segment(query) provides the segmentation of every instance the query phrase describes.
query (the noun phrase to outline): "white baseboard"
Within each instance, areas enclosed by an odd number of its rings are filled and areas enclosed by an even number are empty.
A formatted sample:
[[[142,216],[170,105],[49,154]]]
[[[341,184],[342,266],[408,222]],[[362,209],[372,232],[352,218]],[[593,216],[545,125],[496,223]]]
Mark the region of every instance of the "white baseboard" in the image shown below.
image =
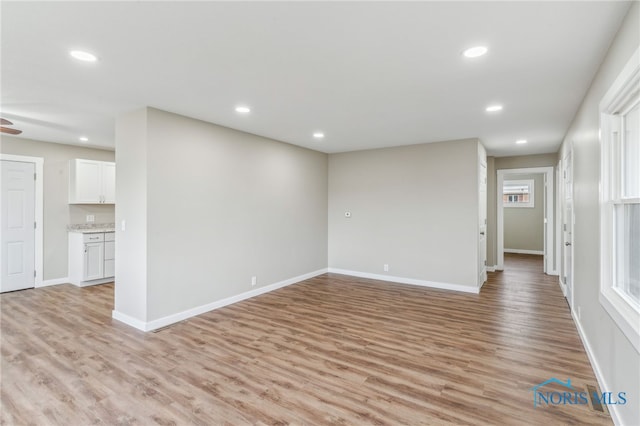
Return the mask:
[[[309,279],[327,272],[327,267],[316,271],[301,275],[249,291],[240,294],[199,306],[180,312],[151,321],[145,322],[114,310],[112,312],[112,317],[117,320],[143,331],[150,331],[158,329],[213,310],[251,298],[290,285]]]
[[[370,273],[333,268],[328,268],[328,272],[333,273],[358,277],[384,281],[405,284],[456,291],[478,294],[481,289],[477,287],[467,286],[456,284],[435,282],[401,277],[382,275]]]
[[[578,331],[580,337],[596,376],[601,392],[613,391],[608,385],[601,370],[594,353],[586,336],[580,322],[577,318],[574,311],[571,311],[572,317]],[[615,425],[622,425],[621,417],[618,413],[618,406],[613,404],[608,404],[607,408]]]
[[[100,279],[89,281],[73,282],[71,283],[75,285],[78,287],[85,287],[97,285],[101,284],[110,283],[115,281],[115,277],[111,277],[109,278]]]
[[[494,266],[487,266],[486,269],[487,272],[495,272],[497,269],[497,265],[492,265]]]
[[[566,286],[562,281],[561,277],[559,277],[558,282],[564,297],[566,297],[567,292],[566,287]]]
[[[135,328],[143,331],[147,331],[145,322],[115,310],[112,310],[112,318],[113,318],[119,321]]]
[[[531,250],[511,249],[505,248],[504,251],[506,253],[525,254],[540,255],[544,255],[544,251],[542,250]]]
[[[70,283],[68,276],[63,278],[54,279],[46,280],[42,281],[41,283],[35,286],[35,288],[39,288],[49,286],[62,284],[66,284]]]

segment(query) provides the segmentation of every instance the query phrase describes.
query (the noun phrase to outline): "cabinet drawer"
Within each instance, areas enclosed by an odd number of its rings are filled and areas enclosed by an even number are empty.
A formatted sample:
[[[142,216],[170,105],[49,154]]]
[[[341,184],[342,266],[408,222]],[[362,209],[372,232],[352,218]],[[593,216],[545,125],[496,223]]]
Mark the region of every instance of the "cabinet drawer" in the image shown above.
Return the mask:
[[[92,242],[103,242],[104,240],[104,233],[87,233],[83,234],[83,242],[87,243]]]
[[[106,232],[104,235],[104,241],[115,241],[115,232]]]

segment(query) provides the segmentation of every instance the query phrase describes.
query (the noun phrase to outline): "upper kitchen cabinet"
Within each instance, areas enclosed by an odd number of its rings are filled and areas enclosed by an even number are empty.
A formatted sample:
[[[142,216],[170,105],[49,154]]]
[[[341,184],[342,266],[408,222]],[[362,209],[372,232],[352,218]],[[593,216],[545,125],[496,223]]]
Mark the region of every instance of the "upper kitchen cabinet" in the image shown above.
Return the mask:
[[[69,161],[69,204],[115,204],[115,163],[100,161],[80,159],[75,159]]]

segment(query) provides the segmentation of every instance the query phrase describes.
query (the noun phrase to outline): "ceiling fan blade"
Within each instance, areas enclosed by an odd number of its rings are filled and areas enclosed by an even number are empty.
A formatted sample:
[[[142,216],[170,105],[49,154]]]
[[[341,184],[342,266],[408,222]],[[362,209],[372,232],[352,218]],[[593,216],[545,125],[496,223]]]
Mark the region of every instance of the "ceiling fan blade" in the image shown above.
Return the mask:
[[[4,125],[11,125],[14,124],[10,121],[3,118],[0,118],[1,124]]]
[[[9,134],[13,135],[17,135],[22,133],[22,131],[20,130],[4,127],[0,126],[0,132]]]

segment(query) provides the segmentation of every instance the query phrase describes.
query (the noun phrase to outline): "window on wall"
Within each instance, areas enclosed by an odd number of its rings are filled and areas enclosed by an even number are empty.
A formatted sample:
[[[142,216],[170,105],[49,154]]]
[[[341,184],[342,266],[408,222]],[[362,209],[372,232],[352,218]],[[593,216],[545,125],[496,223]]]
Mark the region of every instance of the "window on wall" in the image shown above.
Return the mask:
[[[525,180],[505,180],[503,184],[503,203],[504,207],[525,207],[534,208],[534,179],[527,179]]]
[[[601,122],[601,195],[600,199],[601,217],[601,284],[600,301],[607,311],[640,352],[640,48],[607,93],[600,104]]]

